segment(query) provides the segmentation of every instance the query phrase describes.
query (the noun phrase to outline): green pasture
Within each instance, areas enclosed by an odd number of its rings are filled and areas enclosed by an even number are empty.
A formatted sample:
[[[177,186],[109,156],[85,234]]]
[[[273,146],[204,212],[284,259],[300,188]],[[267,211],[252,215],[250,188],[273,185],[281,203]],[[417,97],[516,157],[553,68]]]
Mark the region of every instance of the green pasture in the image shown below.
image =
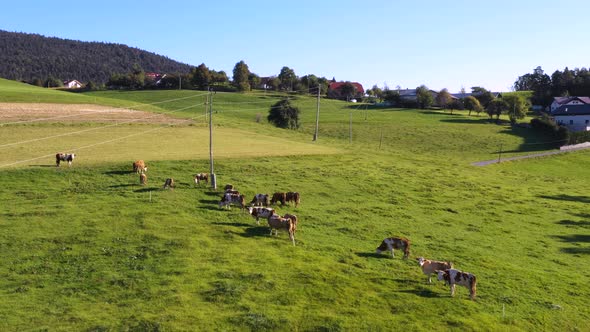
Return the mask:
[[[298,190],[303,198],[300,206],[276,206],[278,214],[293,213],[300,218],[294,247],[284,232],[271,237],[263,219],[260,224],[238,208],[218,209],[220,193],[206,186],[194,187],[193,173],[208,171],[208,127],[202,118],[187,126],[146,125],[58,124],[7,125],[0,127],[0,166],[36,157],[43,158],[0,168],[0,237],[0,295],[0,331],[182,331],[186,330],[289,331],[389,331],[402,325],[406,330],[529,331],[534,330],[589,331],[590,310],[586,303],[590,295],[585,267],[590,261],[589,215],[590,151],[584,151],[480,167],[470,166],[471,162],[496,158],[500,143],[514,155],[542,149],[524,143],[543,141],[523,128],[515,129],[464,113],[451,114],[436,110],[364,109],[363,105],[321,100],[319,141],[312,142],[316,106],[314,98],[298,96],[294,101],[302,111],[302,126],[299,131],[278,130],[264,121],[269,105],[278,99],[274,95],[217,93],[214,97],[215,168],[220,186],[231,182],[250,200],[255,193]],[[448,287],[438,282],[428,285],[414,258],[419,257],[452,261],[457,268],[478,275],[478,300],[470,301],[466,289],[458,286],[455,298],[450,297]],[[85,96],[146,105],[180,96],[185,91],[95,92]],[[373,253],[383,238],[396,235],[408,237],[412,243],[410,260]],[[52,153],[80,149],[72,167],[55,168]],[[141,157],[148,165],[148,184],[142,188],[130,164]],[[167,112],[191,105],[187,99],[174,101],[175,105],[157,104],[158,112]],[[175,190],[161,190],[162,183],[171,176],[177,183]],[[205,111],[202,105],[177,116],[193,117]],[[31,140],[87,129],[95,130],[43,140]],[[350,112],[353,119],[352,144],[349,137]]]

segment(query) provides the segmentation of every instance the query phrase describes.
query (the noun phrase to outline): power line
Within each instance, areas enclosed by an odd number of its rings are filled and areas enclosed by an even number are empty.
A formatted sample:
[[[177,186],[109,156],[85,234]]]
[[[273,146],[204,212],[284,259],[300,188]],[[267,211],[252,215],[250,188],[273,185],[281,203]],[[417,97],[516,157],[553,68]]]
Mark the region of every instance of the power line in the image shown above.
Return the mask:
[[[0,145],[0,148],[8,147],[17,145],[39,141],[44,140],[76,134],[103,129],[116,126],[123,124],[144,120],[163,115],[164,114],[169,114],[177,112],[198,106],[200,105],[198,104],[189,106],[179,109],[167,112],[158,113],[154,113],[154,115],[148,117],[136,119],[120,122],[114,124],[102,126],[97,127],[78,131],[64,133],[62,134],[45,137],[16,142]],[[185,121],[183,120],[179,120],[180,122]]]
[[[84,146],[69,150],[69,151],[73,152],[92,147],[113,142],[132,137],[145,134],[146,133],[162,129],[173,125],[175,124],[166,124],[168,125],[158,127],[132,134],[121,137],[100,142]],[[38,157],[18,161],[7,164],[0,165],[0,168],[7,167],[22,163],[33,161],[50,157],[56,155],[52,153],[52,154],[45,155]],[[201,114],[197,116],[181,121],[188,121],[205,116]]]
[[[26,123],[56,119],[91,114],[104,113],[109,112],[113,110],[117,110],[121,109],[137,111],[134,107],[143,106],[148,106],[161,104],[176,101],[183,100],[200,96],[207,95],[205,94],[198,94],[191,96],[171,99],[152,103],[142,103],[129,106],[125,107],[116,107],[110,108],[106,110],[100,111],[90,112],[86,114],[78,114],[58,116],[46,118],[28,120],[16,121],[14,122],[0,123],[0,126],[15,124]]]

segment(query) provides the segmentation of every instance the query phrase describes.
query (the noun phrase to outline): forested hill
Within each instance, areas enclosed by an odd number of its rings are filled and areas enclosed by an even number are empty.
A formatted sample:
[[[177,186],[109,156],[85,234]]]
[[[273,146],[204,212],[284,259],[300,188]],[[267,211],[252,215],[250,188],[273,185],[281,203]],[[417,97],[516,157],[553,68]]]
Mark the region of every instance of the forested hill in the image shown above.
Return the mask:
[[[96,42],[87,42],[42,36],[37,34],[17,33],[0,30],[0,77],[16,80],[32,81],[36,78],[42,80],[52,77],[61,80],[77,80],[85,83],[91,81],[98,83],[105,83],[113,73],[126,73],[131,71],[134,64],[138,64],[145,72],[170,73],[189,73],[191,65],[178,62],[161,55],[120,44]]]

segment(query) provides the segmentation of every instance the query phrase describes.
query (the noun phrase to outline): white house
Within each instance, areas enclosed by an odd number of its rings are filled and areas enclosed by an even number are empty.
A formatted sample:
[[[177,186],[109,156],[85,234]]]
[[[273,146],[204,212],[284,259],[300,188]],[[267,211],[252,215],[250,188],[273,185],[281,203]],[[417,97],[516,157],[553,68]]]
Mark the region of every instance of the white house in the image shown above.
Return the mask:
[[[564,125],[569,129],[573,131],[590,131],[590,104],[575,104],[567,105],[567,104],[559,107],[551,114],[558,125]]]
[[[68,81],[64,81],[64,88],[72,89],[81,88],[83,84],[76,80],[72,80]]]
[[[571,97],[554,97],[554,99],[551,105],[550,106],[550,112],[552,113],[556,111],[559,107],[566,105],[577,105],[590,104],[590,97],[580,97],[575,96]]]

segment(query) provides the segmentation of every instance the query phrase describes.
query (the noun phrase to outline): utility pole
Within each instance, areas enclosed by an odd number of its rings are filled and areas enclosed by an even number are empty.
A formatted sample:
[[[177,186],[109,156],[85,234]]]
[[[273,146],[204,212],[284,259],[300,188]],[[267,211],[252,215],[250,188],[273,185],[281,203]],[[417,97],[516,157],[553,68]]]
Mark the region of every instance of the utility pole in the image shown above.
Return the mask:
[[[213,157],[213,152],[212,131],[212,110],[213,96],[211,91],[209,91],[209,136],[210,142],[209,146],[210,162],[210,168],[211,182],[212,188],[216,190],[217,188],[216,177],[214,172]]]
[[[181,90],[181,76],[179,73],[179,90]]]
[[[317,141],[318,135],[319,120],[320,104],[320,89],[321,91],[320,85],[318,85],[317,98],[317,103],[316,122],[315,131],[313,139],[313,141]]]
[[[502,162],[501,161],[502,149],[502,144],[500,144],[499,154],[498,159],[498,163]]]

